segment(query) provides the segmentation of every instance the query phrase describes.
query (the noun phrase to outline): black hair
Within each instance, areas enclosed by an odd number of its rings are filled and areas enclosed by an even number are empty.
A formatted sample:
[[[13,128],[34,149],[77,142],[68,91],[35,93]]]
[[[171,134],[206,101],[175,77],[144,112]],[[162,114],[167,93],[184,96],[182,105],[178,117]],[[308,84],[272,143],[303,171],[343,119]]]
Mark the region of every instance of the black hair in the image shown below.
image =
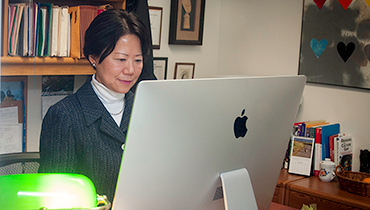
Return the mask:
[[[83,49],[85,57],[89,60],[90,55],[98,57],[100,56],[98,63],[101,63],[114,49],[119,38],[123,36],[128,34],[135,35],[140,39],[142,54],[144,58],[149,54],[149,49],[150,39],[146,28],[144,24],[137,15],[132,12],[128,12],[122,9],[110,9],[99,14],[92,22],[86,31],[84,39],[84,47]]]

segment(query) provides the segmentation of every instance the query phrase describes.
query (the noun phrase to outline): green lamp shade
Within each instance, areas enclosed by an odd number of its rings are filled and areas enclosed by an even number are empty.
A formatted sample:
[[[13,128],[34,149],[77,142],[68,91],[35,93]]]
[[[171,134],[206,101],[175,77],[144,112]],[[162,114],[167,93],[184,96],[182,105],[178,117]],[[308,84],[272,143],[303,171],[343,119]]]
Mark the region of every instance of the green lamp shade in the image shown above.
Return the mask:
[[[91,180],[85,176],[77,174],[58,174],[40,173],[38,174],[20,174],[0,176],[0,208],[11,210],[18,210],[39,209],[43,207],[50,209],[79,209],[83,208],[85,209],[97,207],[97,196],[95,188]]]

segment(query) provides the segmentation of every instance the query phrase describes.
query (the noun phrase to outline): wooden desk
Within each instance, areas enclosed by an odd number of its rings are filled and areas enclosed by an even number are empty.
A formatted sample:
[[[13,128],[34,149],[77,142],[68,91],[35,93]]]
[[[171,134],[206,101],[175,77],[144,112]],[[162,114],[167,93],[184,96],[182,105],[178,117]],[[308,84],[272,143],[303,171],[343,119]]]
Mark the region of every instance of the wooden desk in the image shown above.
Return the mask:
[[[282,169],[280,173],[273,198],[273,200],[272,201],[279,204],[283,204],[284,206],[285,199],[286,187],[289,183],[299,180],[306,178],[304,176],[300,176],[291,174],[289,174],[287,169]]]
[[[270,206],[269,210],[296,210],[298,209],[294,208],[280,204],[273,202],[272,202]]]
[[[295,208],[301,208],[303,204],[309,205],[316,202],[318,210],[326,209],[341,209],[345,210],[352,209],[370,209],[370,198],[359,196],[340,189],[338,181],[336,179],[328,183],[320,181],[318,177],[315,176],[307,178],[291,182],[286,185],[285,200],[285,205]]]

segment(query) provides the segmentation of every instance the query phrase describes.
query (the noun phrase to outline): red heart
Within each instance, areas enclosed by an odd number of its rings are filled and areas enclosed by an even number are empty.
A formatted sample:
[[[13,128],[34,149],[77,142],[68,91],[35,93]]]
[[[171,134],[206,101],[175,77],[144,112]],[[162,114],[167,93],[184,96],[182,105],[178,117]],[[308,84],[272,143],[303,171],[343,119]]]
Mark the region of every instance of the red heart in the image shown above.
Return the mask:
[[[338,0],[339,2],[345,10],[347,9],[352,2],[354,0]]]
[[[327,0],[314,0],[314,1],[318,7],[320,10],[324,4],[326,1]]]

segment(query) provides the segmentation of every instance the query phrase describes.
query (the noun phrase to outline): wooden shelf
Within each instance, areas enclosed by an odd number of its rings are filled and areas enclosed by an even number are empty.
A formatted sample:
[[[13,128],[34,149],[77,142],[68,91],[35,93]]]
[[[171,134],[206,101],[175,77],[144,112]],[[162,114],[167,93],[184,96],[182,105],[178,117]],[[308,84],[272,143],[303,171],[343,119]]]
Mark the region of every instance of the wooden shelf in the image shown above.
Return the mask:
[[[91,75],[95,73],[95,70],[90,66],[89,62],[85,59],[75,59],[67,57],[63,58],[59,57],[1,57],[1,76],[19,76],[42,75]]]
[[[95,71],[86,59],[75,59],[67,57],[62,58],[50,57],[15,57],[7,56],[7,30],[2,30],[1,37],[2,49],[0,49],[2,57],[0,58],[1,66],[1,76],[20,76],[43,75],[91,75],[95,73]],[[126,0],[55,0],[40,0],[37,2],[45,3],[49,2],[55,5],[66,5],[70,6],[83,5],[93,5],[95,6],[107,4],[111,4],[115,8],[125,8]],[[24,2],[17,0],[4,0],[2,6],[2,29],[8,29],[8,7],[9,3]]]

